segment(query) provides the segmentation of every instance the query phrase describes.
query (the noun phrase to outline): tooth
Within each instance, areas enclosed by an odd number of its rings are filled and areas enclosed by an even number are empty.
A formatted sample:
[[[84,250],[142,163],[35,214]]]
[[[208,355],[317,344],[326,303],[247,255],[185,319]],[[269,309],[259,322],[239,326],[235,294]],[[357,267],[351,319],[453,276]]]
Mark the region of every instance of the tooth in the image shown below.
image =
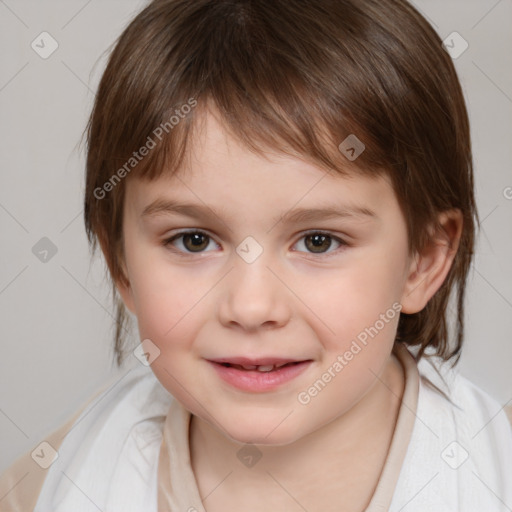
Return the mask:
[[[261,365],[257,367],[258,371],[263,372],[267,372],[271,371],[274,367],[274,365],[267,365],[265,366]]]
[[[243,368],[246,370],[255,370],[257,367],[257,365],[243,365]]]

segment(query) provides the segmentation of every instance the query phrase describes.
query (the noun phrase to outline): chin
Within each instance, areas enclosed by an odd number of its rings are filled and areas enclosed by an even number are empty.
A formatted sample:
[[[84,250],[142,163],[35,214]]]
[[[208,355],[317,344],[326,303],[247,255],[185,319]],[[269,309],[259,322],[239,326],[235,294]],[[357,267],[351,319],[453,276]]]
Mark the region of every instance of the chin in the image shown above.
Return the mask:
[[[290,444],[302,437],[301,433],[296,431],[293,424],[285,425],[286,421],[282,417],[264,421],[260,418],[247,421],[238,421],[235,426],[231,423],[228,429],[224,429],[223,434],[232,440],[244,444],[251,444],[265,446],[281,446]]]

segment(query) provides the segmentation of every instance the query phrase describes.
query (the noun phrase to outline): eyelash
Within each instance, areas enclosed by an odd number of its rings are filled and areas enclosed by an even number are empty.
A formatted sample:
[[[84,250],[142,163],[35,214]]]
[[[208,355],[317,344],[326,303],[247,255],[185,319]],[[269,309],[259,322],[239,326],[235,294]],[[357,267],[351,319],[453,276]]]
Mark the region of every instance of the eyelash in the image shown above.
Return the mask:
[[[344,248],[349,247],[349,244],[342,239],[334,235],[327,231],[312,230],[304,232],[299,239],[294,245],[305,238],[312,235],[322,235],[327,237],[341,245],[337,249],[327,252],[322,253],[306,252],[306,254],[327,258],[337,253]],[[194,252],[178,250],[172,244],[175,240],[179,239],[188,234],[200,234],[212,241],[214,241],[212,237],[207,233],[201,230],[188,230],[177,233],[163,241],[163,246],[178,254],[185,256],[190,256],[202,254],[209,251],[202,251]],[[294,251],[297,252],[305,252],[303,251]]]

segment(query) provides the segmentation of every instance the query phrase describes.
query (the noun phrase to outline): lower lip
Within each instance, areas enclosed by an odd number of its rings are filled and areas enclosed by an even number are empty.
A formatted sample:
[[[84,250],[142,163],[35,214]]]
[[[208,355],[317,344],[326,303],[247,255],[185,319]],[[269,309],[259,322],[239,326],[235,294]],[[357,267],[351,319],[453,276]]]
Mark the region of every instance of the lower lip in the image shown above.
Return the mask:
[[[244,391],[257,392],[271,391],[292,380],[305,371],[312,361],[304,361],[293,365],[285,366],[275,370],[267,372],[262,372],[255,370],[242,370],[232,367],[227,367],[219,363],[208,361],[215,369],[220,377],[226,382],[234,387]]]

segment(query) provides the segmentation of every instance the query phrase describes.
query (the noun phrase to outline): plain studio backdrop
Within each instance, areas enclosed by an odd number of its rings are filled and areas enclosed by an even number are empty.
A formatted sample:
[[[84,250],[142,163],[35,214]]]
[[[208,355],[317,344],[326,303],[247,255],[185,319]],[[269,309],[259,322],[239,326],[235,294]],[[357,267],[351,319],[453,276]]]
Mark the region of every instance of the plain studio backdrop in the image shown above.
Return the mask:
[[[120,371],[113,364],[112,335],[113,314],[103,260],[97,255],[91,264],[83,223],[84,153],[78,147],[105,62],[105,52],[144,3],[139,0],[0,0],[0,98],[1,124],[0,131],[1,173],[0,202],[1,249],[0,282],[1,341],[0,376],[0,472],[70,417],[100,387],[119,378],[138,361],[134,356]],[[468,283],[465,342],[458,370],[505,405],[512,400],[512,92],[512,0],[415,0],[414,5],[425,15],[444,41],[447,37],[459,54],[454,60],[467,99],[472,127],[477,202],[482,222],[474,263]],[[134,331],[130,343],[134,348],[138,342]]]

